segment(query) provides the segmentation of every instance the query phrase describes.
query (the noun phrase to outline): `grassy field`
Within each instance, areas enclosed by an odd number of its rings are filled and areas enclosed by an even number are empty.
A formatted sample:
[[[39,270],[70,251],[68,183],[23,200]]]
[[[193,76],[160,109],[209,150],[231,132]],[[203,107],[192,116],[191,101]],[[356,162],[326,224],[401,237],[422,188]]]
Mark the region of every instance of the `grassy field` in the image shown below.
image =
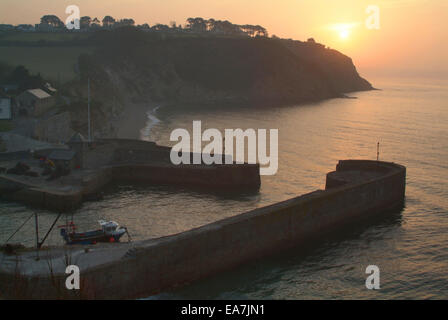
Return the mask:
[[[23,65],[33,73],[40,73],[46,79],[56,82],[59,80],[63,83],[72,79],[76,76],[74,67],[78,60],[79,55],[83,53],[89,53],[93,51],[93,47],[62,47],[1,47],[1,53],[0,60],[12,66]],[[46,34],[50,36],[54,34]],[[26,36],[27,34],[22,34]]]
[[[90,35],[87,33],[52,33],[30,32],[4,32],[0,34],[0,40],[9,41],[33,42],[44,41],[67,41],[85,39]]]

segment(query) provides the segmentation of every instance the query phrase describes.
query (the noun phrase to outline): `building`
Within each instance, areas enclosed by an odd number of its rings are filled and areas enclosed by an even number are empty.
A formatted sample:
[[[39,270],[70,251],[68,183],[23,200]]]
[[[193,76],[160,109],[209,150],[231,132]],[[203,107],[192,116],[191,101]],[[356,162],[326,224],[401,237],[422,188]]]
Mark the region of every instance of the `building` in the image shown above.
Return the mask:
[[[54,104],[54,98],[50,95],[44,91],[40,89],[30,89],[23,92],[19,95],[15,99],[18,110],[20,115],[25,116],[39,116],[43,114],[51,108]]]
[[[71,171],[71,170],[75,169],[76,165],[75,156],[76,156],[76,152],[72,150],[68,150],[60,149],[61,150],[56,150],[52,151],[48,157],[55,165],[59,169]]]
[[[0,120],[8,120],[12,119],[12,112],[11,103],[11,99],[7,97],[4,97],[0,96]]]

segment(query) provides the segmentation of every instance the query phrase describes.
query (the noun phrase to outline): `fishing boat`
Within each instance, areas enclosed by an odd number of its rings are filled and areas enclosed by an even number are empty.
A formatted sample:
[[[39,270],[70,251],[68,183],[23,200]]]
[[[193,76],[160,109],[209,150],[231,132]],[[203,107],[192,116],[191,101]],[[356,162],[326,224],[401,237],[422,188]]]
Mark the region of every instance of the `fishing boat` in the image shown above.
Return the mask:
[[[61,229],[60,233],[68,245],[77,244],[81,244],[85,245],[90,244],[95,244],[99,242],[108,242],[110,243],[119,242],[121,237],[126,233],[128,233],[126,227],[120,227],[117,222],[111,221],[107,221],[101,220],[97,222],[99,222],[101,229],[79,233],[75,231],[76,227],[73,222],[63,226],[60,226]]]

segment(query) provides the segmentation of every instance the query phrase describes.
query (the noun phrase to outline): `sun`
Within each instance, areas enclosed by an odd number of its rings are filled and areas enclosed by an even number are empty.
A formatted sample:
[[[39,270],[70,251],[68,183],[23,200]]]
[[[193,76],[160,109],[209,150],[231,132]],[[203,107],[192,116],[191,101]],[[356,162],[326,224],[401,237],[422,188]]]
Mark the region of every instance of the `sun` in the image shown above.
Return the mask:
[[[350,33],[351,32],[347,29],[344,29],[339,31],[339,36],[340,38],[345,40],[346,39],[349,37]]]
[[[350,37],[351,39],[352,34],[355,30],[355,28],[359,26],[360,23],[354,22],[350,22],[352,23],[339,23],[327,25],[327,28],[332,31],[336,33],[335,34],[339,36],[339,39],[344,41],[349,39]]]

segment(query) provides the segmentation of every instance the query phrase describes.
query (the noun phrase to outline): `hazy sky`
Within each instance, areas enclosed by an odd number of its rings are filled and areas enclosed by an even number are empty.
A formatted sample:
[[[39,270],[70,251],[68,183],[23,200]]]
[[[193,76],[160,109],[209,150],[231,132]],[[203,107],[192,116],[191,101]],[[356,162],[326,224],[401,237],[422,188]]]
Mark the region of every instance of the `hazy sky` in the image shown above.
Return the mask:
[[[94,0],[0,0],[0,23],[38,23],[41,16],[45,14],[57,14],[64,22],[67,16],[65,9],[67,5],[78,5],[82,15],[101,18],[105,15],[111,15],[115,18],[133,18],[139,25],[146,22],[151,25],[158,23],[168,24],[171,20],[184,24],[187,17],[199,17],[226,20],[239,24],[258,24],[267,28],[270,33],[281,37],[302,40],[313,37],[319,42],[338,50],[352,57],[360,73],[379,74],[435,75],[440,77],[448,75],[448,0]],[[370,30],[366,28],[365,21],[369,15],[366,11],[367,5],[376,5],[380,10],[380,30]]]

